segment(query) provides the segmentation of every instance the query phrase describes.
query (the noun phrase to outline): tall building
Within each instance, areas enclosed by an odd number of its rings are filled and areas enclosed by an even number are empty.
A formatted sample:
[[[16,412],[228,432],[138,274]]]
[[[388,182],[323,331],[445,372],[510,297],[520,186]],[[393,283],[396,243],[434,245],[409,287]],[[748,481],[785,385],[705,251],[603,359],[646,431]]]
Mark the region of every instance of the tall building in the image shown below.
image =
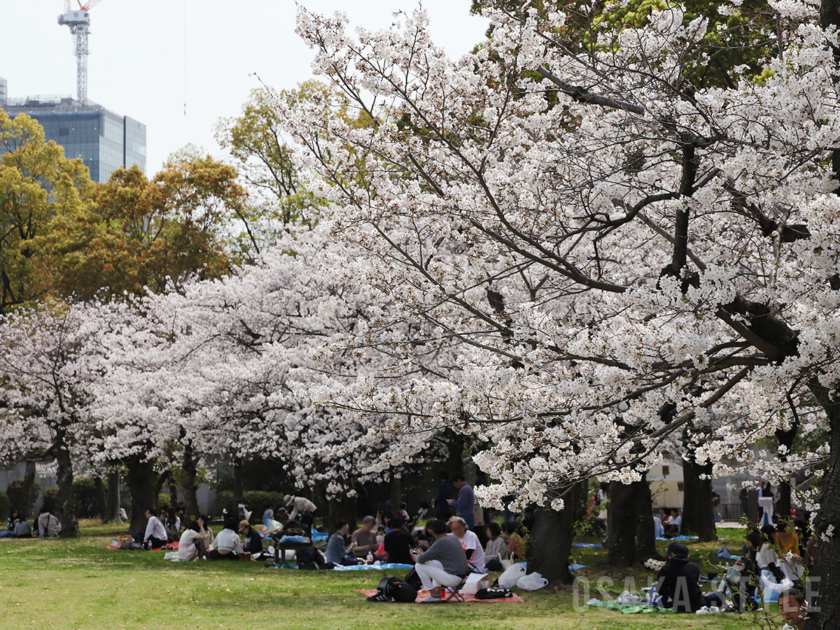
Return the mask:
[[[38,96],[19,98],[8,98],[6,81],[0,77],[0,107],[12,118],[22,113],[36,119],[43,127],[47,140],[52,140],[63,147],[67,158],[81,158],[90,171],[91,180],[103,183],[108,180],[112,172],[124,165],[128,167],[136,165],[144,172],[146,167],[146,126],[131,118],[118,115],[97,104],[89,101],[84,106],[69,96]]]

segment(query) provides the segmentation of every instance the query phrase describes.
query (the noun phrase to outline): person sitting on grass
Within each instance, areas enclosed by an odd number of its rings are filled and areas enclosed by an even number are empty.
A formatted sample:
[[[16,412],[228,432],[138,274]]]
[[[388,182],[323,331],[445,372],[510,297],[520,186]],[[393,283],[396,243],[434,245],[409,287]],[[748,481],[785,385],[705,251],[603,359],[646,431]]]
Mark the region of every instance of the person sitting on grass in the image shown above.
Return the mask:
[[[10,538],[14,537],[14,529],[19,519],[19,513],[17,509],[13,509],[10,513],[7,519],[6,525],[6,529],[0,532],[0,538]]]
[[[670,517],[667,522],[663,521],[665,532],[665,538],[675,538],[681,534],[682,517],[679,515],[679,510],[673,509]]]
[[[404,529],[402,519],[396,516],[391,520],[392,532],[385,536],[383,544],[386,555],[389,563],[410,564],[415,564],[411,554],[411,550],[414,545],[414,537]]]
[[[508,556],[513,561],[526,559],[526,544],[525,540],[519,533],[515,522],[504,522],[504,530],[507,537],[508,545],[507,544]]]
[[[180,538],[181,520],[178,516],[174,507],[162,511],[161,512],[162,521],[169,541],[174,542]]]
[[[336,530],[329,538],[326,550],[326,559],[328,563],[347,566],[359,564],[359,559],[347,555],[355,549],[356,545],[353,541],[349,546],[345,546],[345,542],[346,538],[349,533],[349,522],[345,520],[339,520],[336,524]]]
[[[197,521],[193,521],[185,530],[179,540],[179,547],[177,552],[178,560],[186,562],[198,559],[205,556],[200,554],[198,543],[203,538],[205,541],[207,536],[206,530],[202,535],[201,527]]]
[[[435,539],[431,529],[431,523],[434,521],[428,521],[423,529],[418,531],[414,535],[415,545],[423,550],[428,549]]]
[[[51,537],[57,537],[61,530],[61,525],[57,518],[53,515],[45,508],[41,508],[37,523],[37,527],[40,537],[44,538]]]
[[[263,549],[262,539],[259,533],[252,528],[248,521],[242,520],[239,524],[239,533],[245,536],[245,540],[242,547],[243,552],[250,553],[254,556],[262,553]]]
[[[725,596],[721,593],[711,593],[704,596],[700,586],[700,569],[698,565],[690,561],[689,549],[684,545],[679,543],[669,544],[668,559],[659,571],[657,581],[657,592],[661,597],[663,607],[669,608],[678,613],[693,613],[705,606],[725,606]]]
[[[199,527],[199,537],[195,543],[197,551],[197,555],[199,559],[206,559],[207,556],[214,543],[214,532],[209,526],[209,518],[205,515],[199,515],[196,521]]]
[[[143,536],[143,546],[147,549],[159,549],[167,544],[167,534],[163,525],[157,516],[157,511],[153,508],[148,508],[145,513],[147,524],[145,532]]]
[[[25,515],[21,514],[15,526],[14,531],[14,538],[32,538],[32,528]]]
[[[446,524],[440,520],[433,520],[430,525],[435,541],[428,550],[422,553],[415,551],[411,553],[415,562],[415,569],[422,582],[423,589],[430,593],[419,602],[421,603],[441,602],[441,587],[457,587],[471,571],[465,554],[460,542],[456,537],[448,535]]]
[[[804,596],[800,590],[795,588],[783,591],[779,597],[779,609],[783,618],[786,623],[785,628],[793,630],[804,630],[808,618],[807,615],[808,606]]]
[[[474,572],[479,573],[485,573],[484,551],[476,534],[468,529],[467,523],[462,517],[452,517],[449,522],[449,526],[451,530],[451,535],[457,539],[461,544],[467,559]]]
[[[364,557],[369,553],[375,553],[379,546],[376,533],[374,530],[376,522],[374,516],[365,516],[361,527],[354,532],[351,537],[351,543],[355,543],[354,554],[359,557]]]
[[[506,541],[501,536],[502,531],[500,525],[495,522],[490,522],[486,529],[488,540],[485,549],[485,557],[488,570],[499,571],[503,570],[501,561],[508,559],[508,549]]]
[[[224,528],[215,539],[214,543],[214,547],[207,556],[208,560],[237,560],[242,551],[242,543],[236,531],[238,522],[234,516],[229,516],[225,519]]]

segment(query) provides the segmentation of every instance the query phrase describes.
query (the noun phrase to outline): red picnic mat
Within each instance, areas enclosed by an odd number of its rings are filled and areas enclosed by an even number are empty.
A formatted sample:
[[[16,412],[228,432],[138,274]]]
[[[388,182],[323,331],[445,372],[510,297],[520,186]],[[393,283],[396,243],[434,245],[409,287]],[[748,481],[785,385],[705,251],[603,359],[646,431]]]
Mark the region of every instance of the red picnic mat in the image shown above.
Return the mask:
[[[492,599],[477,599],[471,595],[467,595],[462,592],[465,602],[463,603],[469,603],[473,602],[478,603],[524,603],[524,600],[518,595],[514,594],[510,597],[506,598]],[[368,597],[377,594],[378,590],[360,590],[358,591]],[[427,596],[429,592],[423,591],[419,591],[415,603],[420,603],[420,600]],[[445,603],[442,599],[440,603]]]
[[[174,542],[167,545],[159,549],[152,549],[158,551],[165,551],[178,550],[179,546],[179,542]],[[121,548],[117,546],[110,545],[103,547],[106,549],[117,550]]]

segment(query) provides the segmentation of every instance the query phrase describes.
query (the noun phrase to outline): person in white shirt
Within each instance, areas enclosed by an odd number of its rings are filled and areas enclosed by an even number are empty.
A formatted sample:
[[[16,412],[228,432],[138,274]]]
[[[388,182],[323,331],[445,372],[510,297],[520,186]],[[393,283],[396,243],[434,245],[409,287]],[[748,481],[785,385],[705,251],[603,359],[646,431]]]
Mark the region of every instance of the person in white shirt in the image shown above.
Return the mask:
[[[468,561],[473,571],[477,573],[485,573],[485,568],[484,551],[476,534],[468,529],[466,521],[462,518],[457,516],[451,518],[449,522],[449,526],[451,530],[451,535],[458,539],[464,550]]]
[[[202,532],[199,523],[194,521],[187,528],[181,536],[179,542],[179,546],[177,554],[180,561],[190,561],[200,558],[199,549],[196,544],[200,541],[206,541],[207,535],[207,531]]]
[[[291,495],[287,495],[284,497],[285,503],[287,508],[291,507],[292,511],[290,516],[290,520],[297,520],[298,515],[306,515],[311,521],[311,517],[317,509],[317,506],[309,500],[304,497],[296,497]],[[305,520],[300,522],[305,522]]]
[[[46,509],[41,508],[37,522],[39,536],[43,538],[52,537],[57,537],[61,530],[61,526],[57,518]]]
[[[153,508],[149,508],[145,513],[147,524],[143,539],[143,543],[144,547],[154,549],[159,549],[166,545],[167,541],[167,535],[164,527],[162,523],[157,517],[157,511]]]
[[[214,544],[214,548],[207,556],[208,560],[237,560],[242,551],[242,543],[237,530],[239,522],[234,518],[229,516],[225,521],[224,528],[215,539]]]

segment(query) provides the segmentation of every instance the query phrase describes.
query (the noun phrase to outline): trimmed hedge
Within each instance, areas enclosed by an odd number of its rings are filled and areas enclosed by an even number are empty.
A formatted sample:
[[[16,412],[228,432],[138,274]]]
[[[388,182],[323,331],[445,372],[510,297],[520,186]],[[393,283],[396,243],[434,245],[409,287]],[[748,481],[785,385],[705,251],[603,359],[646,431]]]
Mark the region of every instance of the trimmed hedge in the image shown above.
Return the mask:
[[[11,504],[16,509],[21,510],[25,507],[28,516],[33,505],[26,506],[23,506],[24,501],[23,492],[24,478],[18,478],[11,481],[7,490],[7,494]],[[39,499],[42,491],[42,486],[37,482],[33,482],[32,495],[31,494],[33,504]]]
[[[11,504],[8,496],[4,492],[0,491],[0,529],[5,529],[6,521],[9,516],[11,508]]]

